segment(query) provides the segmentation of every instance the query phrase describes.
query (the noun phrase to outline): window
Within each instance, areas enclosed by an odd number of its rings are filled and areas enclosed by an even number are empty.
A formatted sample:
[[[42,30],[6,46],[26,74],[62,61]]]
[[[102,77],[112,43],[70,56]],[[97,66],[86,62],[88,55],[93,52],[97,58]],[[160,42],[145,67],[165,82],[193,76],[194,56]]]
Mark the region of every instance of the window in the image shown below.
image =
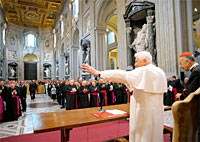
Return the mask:
[[[36,45],[36,36],[33,34],[28,34],[25,38],[25,46],[28,47],[34,47],[35,49]]]
[[[6,31],[4,27],[2,33],[3,34],[2,39],[3,37],[3,43],[5,46],[6,40],[5,39],[6,35]]]
[[[79,0],[75,0],[73,4],[73,17],[76,18],[78,17],[79,9]]]
[[[109,32],[108,35],[108,45],[109,45],[115,42],[115,36],[114,32]]]
[[[54,48],[56,48],[56,34],[54,32]]]

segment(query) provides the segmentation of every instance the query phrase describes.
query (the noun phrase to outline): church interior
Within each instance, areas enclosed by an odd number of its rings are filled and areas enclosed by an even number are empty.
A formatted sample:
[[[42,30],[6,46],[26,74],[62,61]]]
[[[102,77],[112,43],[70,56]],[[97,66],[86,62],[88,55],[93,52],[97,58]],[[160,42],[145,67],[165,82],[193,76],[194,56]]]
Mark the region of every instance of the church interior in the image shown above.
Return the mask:
[[[35,136],[33,114],[46,113],[60,111],[77,108],[84,108],[83,104],[77,104],[72,108],[65,106],[68,100],[63,99],[61,94],[59,100],[56,90],[52,90],[52,87],[58,89],[64,79],[69,84],[74,78],[74,85],[85,82],[101,84],[101,80],[88,82],[99,78],[81,70],[81,64],[88,64],[100,71],[109,70],[123,70],[130,71],[135,69],[135,62],[134,54],[143,51],[148,51],[152,56],[153,64],[162,69],[165,73],[168,81],[176,79],[182,82],[191,75],[190,71],[185,71],[179,67],[179,56],[184,52],[190,52],[198,64],[200,64],[200,0],[0,0],[0,87],[0,141],[4,142],[8,142],[16,140],[25,141],[31,138],[30,142],[41,141],[47,141],[52,142],[49,138],[44,139],[41,135],[41,140],[35,137]],[[128,127],[129,121],[127,117],[125,120],[117,120],[113,122],[105,122],[105,125],[110,126],[108,130],[113,132],[113,136],[102,133],[103,137],[93,134],[93,130],[99,131],[104,128],[107,129],[104,125],[97,124],[93,127],[87,126],[71,130],[70,135],[70,141],[78,142],[83,140],[78,139],[79,135],[80,131],[87,131],[87,134],[80,134],[82,138],[86,137],[85,141],[95,142],[96,141],[115,141],[116,138],[128,136],[129,132]],[[5,84],[15,84],[15,87],[26,86],[25,102],[18,97],[16,104],[21,103],[21,109],[23,110],[17,118],[11,121],[4,120],[5,116],[3,110],[7,107],[3,99],[2,91]],[[165,142],[172,141],[173,125],[174,121],[171,106],[177,100],[174,96],[173,102],[168,95],[164,95],[164,105],[168,106],[164,114],[164,128],[163,133]],[[110,105],[129,104],[130,96],[127,87],[123,92],[127,96],[120,100],[112,99],[113,103],[107,104],[108,98],[99,101],[105,106]],[[52,141],[66,141],[61,138],[67,135],[67,131],[62,131],[51,135],[60,135]],[[36,87],[34,91],[34,97],[31,96],[31,87],[34,82]],[[116,126],[119,129],[114,137],[114,130]],[[28,137],[15,137],[14,136],[28,135]],[[58,97],[52,97],[54,91]],[[123,88],[123,85],[119,84],[117,86]],[[48,133],[45,137],[52,137]],[[47,89],[51,84],[51,90]],[[111,88],[115,88],[114,83]],[[76,102],[81,98],[76,98]],[[123,141],[124,137],[119,140]],[[93,98],[90,95],[89,99]],[[95,106],[100,106],[96,103]]]

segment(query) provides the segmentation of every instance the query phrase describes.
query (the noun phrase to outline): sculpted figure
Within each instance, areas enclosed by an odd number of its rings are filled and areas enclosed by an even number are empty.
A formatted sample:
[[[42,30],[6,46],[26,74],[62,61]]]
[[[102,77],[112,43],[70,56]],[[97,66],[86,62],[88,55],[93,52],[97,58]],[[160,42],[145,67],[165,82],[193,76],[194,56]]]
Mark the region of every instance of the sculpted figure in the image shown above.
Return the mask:
[[[147,28],[147,24],[144,24],[141,30],[139,30],[139,33],[138,31],[137,36],[133,43],[132,42],[131,48],[133,48],[137,51],[135,52],[145,51],[147,49],[148,45],[148,39]]]
[[[46,75],[46,77],[50,77],[50,69],[48,68],[47,67],[45,71],[44,71]]]
[[[10,68],[10,73],[11,77],[14,77],[15,75],[15,69],[14,71],[13,67]]]

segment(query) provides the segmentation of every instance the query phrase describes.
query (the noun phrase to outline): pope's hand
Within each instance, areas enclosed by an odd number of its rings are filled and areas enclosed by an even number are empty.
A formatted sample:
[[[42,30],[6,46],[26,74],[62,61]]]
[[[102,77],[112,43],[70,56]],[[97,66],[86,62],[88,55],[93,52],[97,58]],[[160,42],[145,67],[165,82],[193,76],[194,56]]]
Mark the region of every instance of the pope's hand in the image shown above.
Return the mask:
[[[176,96],[177,99],[181,97],[179,96],[183,95],[181,93],[177,93]]]
[[[90,66],[91,65],[86,64],[82,64],[82,71],[87,72],[93,75],[98,76],[100,73],[101,72],[97,70]]]

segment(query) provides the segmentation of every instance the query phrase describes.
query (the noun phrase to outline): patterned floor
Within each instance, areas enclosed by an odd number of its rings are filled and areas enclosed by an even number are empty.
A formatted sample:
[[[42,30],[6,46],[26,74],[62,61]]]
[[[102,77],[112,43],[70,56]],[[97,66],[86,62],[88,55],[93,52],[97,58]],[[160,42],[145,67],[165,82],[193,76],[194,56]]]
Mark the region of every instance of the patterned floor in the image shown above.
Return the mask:
[[[44,94],[36,94],[36,96],[35,100],[31,100],[29,95],[28,94],[27,101],[27,111],[22,113],[22,116],[17,120],[19,121],[14,121],[10,122],[0,123],[0,138],[17,135],[31,133],[33,133],[32,115],[34,113],[50,112],[62,110],[60,109],[60,105],[57,105],[57,103],[52,101],[48,95]],[[43,107],[36,108],[30,107],[33,105],[37,103],[38,104],[45,103],[43,102],[48,103],[52,103],[53,105],[49,107],[47,106],[46,108],[43,104]]]
[[[0,123],[0,138],[6,137],[23,134],[33,133],[33,127],[32,114],[35,113],[50,112],[63,110],[65,109],[60,109],[60,105],[59,105],[51,99],[48,95],[44,94],[36,94],[36,96],[35,100],[31,100],[29,95],[28,94],[27,101],[27,111],[25,112],[23,112],[22,116],[17,120],[19,121],[14,121],[10,122]],[[173,127],[173,120],[172,113],[171,111],[167,111],[163,114],[165,115],[164,120],[164,124],[169,126]],[[39,108],[32,106],[40,106]],[[46,105],[45,107],[45,104],[49,104],[51,105]]]

